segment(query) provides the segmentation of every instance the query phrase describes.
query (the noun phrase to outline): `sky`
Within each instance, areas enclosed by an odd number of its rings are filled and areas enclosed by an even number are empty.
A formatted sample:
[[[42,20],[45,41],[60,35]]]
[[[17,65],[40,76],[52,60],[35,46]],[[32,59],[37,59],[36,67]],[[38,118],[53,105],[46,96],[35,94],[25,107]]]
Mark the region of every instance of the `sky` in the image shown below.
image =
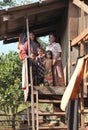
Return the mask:
[[[0,56],[2,53],[7,54],[10,52],[8,51],[14,51],[18,52],[18,43],[13,43],[7,44],[3,44],[3,41],[0,41]]]
[[[18,48],[18,42],[7,44],[3,44],[3,41],[0,41],[0,56],[2,53],[7,54],[10,52],[8,51],[14,51],[18,52],[19,51]],[[48,37],[41,37],[42,41],[43,39],[45,43],[46,42],[47,44],[48,40]],[[31,2],[38,2],[40,0],[31,0]],[[20,0],[18,1],[23,1],[21,0]],[[4,0],[0,0],[1,1],[2,1]]]
[[[38,2],[40,0],[28,0],[31,2]],[[16,2],[20,3],[21,2],[25,0],[16,0]],[[4,0],[0,0],[2,3],[3,1]]]
[[[3,41],[0,41],[0,56],[2,53],[7,54],[10,52],[8,51],[14,51],[19,52],[18,47],[19,42],[18,44],[18,42],[7,44],[3,44]],[[45,37],[41,37],[40,39],[47,43],[48,43],[48,36],[43,36]]]

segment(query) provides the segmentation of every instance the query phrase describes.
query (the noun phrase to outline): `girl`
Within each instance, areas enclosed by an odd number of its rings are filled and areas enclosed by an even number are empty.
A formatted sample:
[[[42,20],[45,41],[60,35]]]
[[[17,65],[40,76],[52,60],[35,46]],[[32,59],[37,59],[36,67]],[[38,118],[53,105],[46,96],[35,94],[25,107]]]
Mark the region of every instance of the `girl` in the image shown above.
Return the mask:
[[[32,71],[33,81],[33,85],[36,86],[37,86],[38,82],[37,75],[38,71],[37,73],[37,67],[38,67],[35,53],[33,51],[30,55],[30,61],[32,65]]]
[[[51,51],[46,51],[46,58],[44,62],[45,68],[44,80],[44,84],[47,86],[48,85],[49,86],[53,86],[53,56]]]

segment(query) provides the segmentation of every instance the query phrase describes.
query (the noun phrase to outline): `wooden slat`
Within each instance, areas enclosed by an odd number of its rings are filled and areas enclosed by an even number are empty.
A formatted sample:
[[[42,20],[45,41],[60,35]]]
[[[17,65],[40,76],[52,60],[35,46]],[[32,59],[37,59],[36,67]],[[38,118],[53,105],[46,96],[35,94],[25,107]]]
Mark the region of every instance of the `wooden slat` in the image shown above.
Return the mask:
[[[88,82],[87,82],[83,85],[88,86]]]
[[[79,113],[84,112],[85,114],[88,113],[88,109],[85,109],[82,111],[79,110]]]
[[[86,57],[84,57],[86,61],[88,58],[88,54],[86,55],[84,56]]]
[[[28,128],[18,128],[15,130],[28,130]],[[32,126],[30,126],[29,129],[31,130],[32,128]],[[5,130],[7,130],[6,128]],[[13,130],[13,129],[12,128],[12,130]]]
[[[61,100],[39,100],[40,103],[61,103]]]
[[[63,94],[65,90],[65,86],[51,86],[53,87],[47,86],[34,86],[34,90],[38,91],[39,95],[41,94],[44,95],[53,95],[51,94],[55,95],[59,95],[57,96],[62,95],[63,95]]]
[[[65,115],[65,112],[43,112],[45,113],[39,112],[39,115],[44,116],[44,115],[48,116],[52,116],[61,115]]]
[[[84,113],[88,113],[88,109],[84,109]]]
[[[79,128],[79,130],[86,130],[85,126],[84,128]]]
[[[81,1],[79,0],[73,0],[73,3],[80,8],[85,12],[88,14],[88,5],[87,5]]]
[[[55,126],[47,127],[49,126],[43,127],[39,127],[39,129],[46,130],[50,129],[51,130],[55,129],[62,130],[66,129],[67,130],[67,126],[63,125],[65,126]]]
[[[78,43],[83,40],[83,39],[87,37],[88,39],[87,35],[88,37],[88,28],[86,29],[82,32],[75,38],[72,40],[71,45],[72,46],[76,45]]]

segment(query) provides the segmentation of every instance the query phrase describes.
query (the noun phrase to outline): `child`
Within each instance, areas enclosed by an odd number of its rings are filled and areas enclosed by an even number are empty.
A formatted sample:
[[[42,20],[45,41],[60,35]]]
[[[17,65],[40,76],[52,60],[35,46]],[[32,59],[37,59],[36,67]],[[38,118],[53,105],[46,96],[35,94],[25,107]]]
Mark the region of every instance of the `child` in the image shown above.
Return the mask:
[[[37,59],[38,65],[38,85],[45,83],[44,82],[44,76],[45,68],[43,63],[45,55],[44,53],[44,49],[42,48],[38,48],[38,55],[36,59]]]
[[[30,57],[29,61],[32,66],[32,71],[33,81],[33,85],[37,86],[35,85],[39,84],[36,82],[38,81],[37,78],[37,67],[38,67],[35,53],[33,51],[30,55]],[[30,72],[29,71],[29,73],[30,73]]]
[[[49,86],[53,86],[53,56],[51,51],[46,51],[46,58],[44,62],[43,62],[45,66],[45,70],[44,79],[44,84]]]

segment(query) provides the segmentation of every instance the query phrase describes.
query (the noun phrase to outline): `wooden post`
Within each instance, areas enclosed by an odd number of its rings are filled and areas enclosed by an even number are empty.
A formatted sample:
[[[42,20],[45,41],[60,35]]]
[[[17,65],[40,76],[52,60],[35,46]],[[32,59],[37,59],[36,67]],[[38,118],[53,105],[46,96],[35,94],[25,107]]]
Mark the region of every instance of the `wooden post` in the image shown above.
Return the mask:
[[[27,30],[27,34],[28,46],[28,54],[30,57],[30,46],[29,33],[29,23],[28,18],[27,16],[26,21]]]
[[[80,105],[81,109],[81,128],[82,128],[86,127],[84,125],[84,93],[83,82],[82,80],[80,93],[81,95]],[[81,8],[81,18],[80,27],[80,31],[83,31],[84,29],[84,12]],[[80,56],[83,56],[84,54],[84,44],[85,43],[81,42],[80,47]]]
[[[36,130],[39,130],[39,117],[38,104],[38,91],[35,92],[36,98]]]
[[[27,112],[28,124],[28,130],[29,130],[30,123],[29,112],[29,106],[27,101]]]
[[[70,80],[72,75],[74,71],[74,67],[70,65],[72,64],[71,63],[75,60],[75,57],[78,57],[78,50],[76,48],[72,48],[72,52],[71,49],[71,40],[75,38],[78,34],[78,8],[77,8],[72,4],[72,0],[70,2],[69,0],[68,13],[68,19],[69,17],[68,22],[68,35],[69,41],[68,50],[69,48],[68,53],[68,66],[69,64],[68,69],[68,83],[69,81]],[[69,111],[68,116],[68,126],[69,130],[78,130],[78,108],[76,100],[71,100],[71,102],[69,102],[68,109],[68,113]],[[75,24],[75,29],[74,27]]]
[[[80,103],[81,111],[81,127],[84,128],[84,91],[83,82],[82,80],[80,93],[81,95]],[[80,56],[83,56],[84,54],[84,44],[82,42],[80,45]]]
[[[30,65],[30,75],[31,89],[31,107],[32,121],[32,130],[35,130],[35,120],[34,115],[35,117],[34,112],[34,97],[33,84],[32,71],[32,65]],[[28,46],[28,54],[30,57],[30,46],[29,33],[29,25],[28,16],[26,19],[27,30],[27,34]]]

